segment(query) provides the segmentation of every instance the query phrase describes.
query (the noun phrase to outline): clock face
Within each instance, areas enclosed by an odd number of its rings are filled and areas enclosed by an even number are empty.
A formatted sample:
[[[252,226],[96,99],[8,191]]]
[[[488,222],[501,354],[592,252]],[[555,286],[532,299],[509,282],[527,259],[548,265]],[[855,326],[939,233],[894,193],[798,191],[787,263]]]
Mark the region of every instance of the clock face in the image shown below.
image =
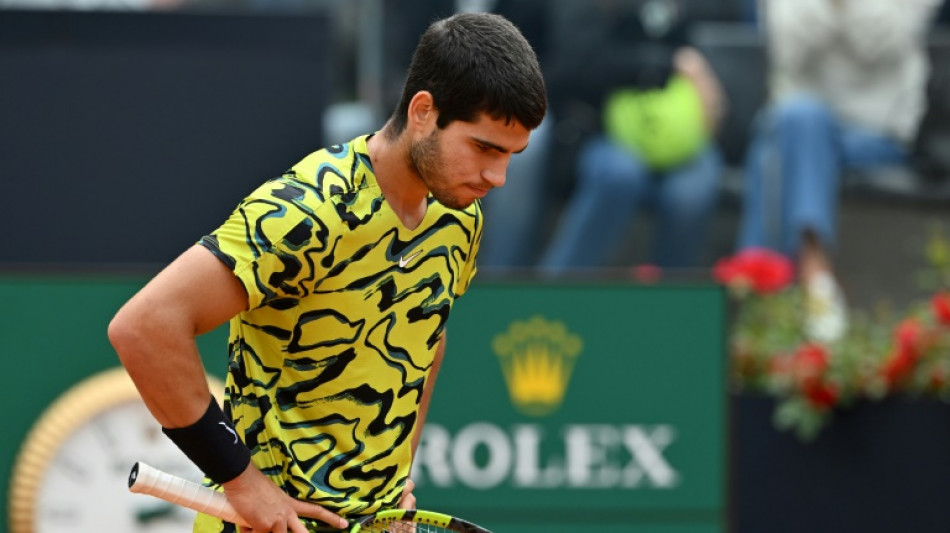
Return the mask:
[[[203,478],[201,472],[161,431],[161,427],[148,410],[122,367],[106,371],[86,379],[67,391],[48,408],[33,427],[23,444],[14,466],[10,495],[10,515],[11,533],[91,533],[116,532],[168,533],[190,531],[196,514],[192,511],[146,495],[131,493],[128,489],[128,478],[134,463],[141,461],[178,476],[198,482]],[[220,380],[209,378],[209,386],[216,398],[221,399],[224,387]]]
[[[190,531],[195,512],[157,499],[128,491],[128,476],[135,462],[141,460],[168,472],[198,482],[203,475],[163,433],[142,402],[128,402],[104,410],[90,419],[65,440],[53,458],[43,478],[36,502],[36,533],[72,532],[76,533],[114,531],[164,533]]]

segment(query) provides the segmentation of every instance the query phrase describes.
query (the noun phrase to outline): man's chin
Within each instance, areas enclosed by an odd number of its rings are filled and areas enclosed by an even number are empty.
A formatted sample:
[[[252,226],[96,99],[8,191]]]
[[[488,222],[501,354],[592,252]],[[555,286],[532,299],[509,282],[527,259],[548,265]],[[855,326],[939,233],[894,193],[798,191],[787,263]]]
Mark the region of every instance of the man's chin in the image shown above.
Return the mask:
[[[472,198],[467,200],[460,199],[455,197],[449,198],[440,198],[439,196],[435,196],[436,200],[442,205],[451,209],[459,210],[463,210],[468,208],[474,203],[476,199]]]

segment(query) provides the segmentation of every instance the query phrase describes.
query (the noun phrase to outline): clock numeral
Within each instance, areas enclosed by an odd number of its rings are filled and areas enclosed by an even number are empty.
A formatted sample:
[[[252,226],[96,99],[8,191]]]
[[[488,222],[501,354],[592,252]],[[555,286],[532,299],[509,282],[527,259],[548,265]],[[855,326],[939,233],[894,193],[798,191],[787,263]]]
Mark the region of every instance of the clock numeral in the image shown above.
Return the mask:
[[[89,473],[86,467],[66,457],[61,457],[57,462],[56,467],[67,477],[79,482],[86,482],[89,478]]]
[[[105,420],[100,417],[100,418],[94,426],[94,430],[96,438],[103,448],[113,450],[117,448],[116,443],[116,439],[111,429]]]
[[[53,524],[75,524],[82,514],[74,507],[52,506],[49,506],[40,513],[41,519],[45,522]]]

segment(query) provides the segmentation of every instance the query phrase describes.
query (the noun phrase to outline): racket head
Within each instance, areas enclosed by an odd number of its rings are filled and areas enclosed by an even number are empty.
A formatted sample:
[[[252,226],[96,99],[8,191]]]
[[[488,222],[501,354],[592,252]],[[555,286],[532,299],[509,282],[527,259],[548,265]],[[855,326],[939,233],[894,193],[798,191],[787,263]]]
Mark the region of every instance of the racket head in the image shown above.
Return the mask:
[[[356,519],[356,526],[351,529],[351,533],[441,533],[450,532],[465,533],[491,533],[490,531],[470,522],[447,514],[423,510],[391,509]]]

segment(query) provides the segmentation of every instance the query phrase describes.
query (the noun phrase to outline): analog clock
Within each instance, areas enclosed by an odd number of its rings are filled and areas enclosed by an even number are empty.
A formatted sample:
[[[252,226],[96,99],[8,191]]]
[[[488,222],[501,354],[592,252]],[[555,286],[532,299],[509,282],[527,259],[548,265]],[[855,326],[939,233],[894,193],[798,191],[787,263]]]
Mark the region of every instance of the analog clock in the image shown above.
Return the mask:
[[[140,460],[166,471],[193,480],[201,480],[202,474],[173,443],[162,434],[160,425],[152,417],[124,369],[119,366],[85,379],[58,398],[44,413],[33,427],[24,442],[15,463],[10,490],[10,516],[11,533],[99,533],[103,531],[157,533],[190,531],[194,512],[146,496],[130,493],[127,488],[128,475],[135,462]],[[221,399],[224,387],[220,380],[209,377],[209,385],[216,398]]]

